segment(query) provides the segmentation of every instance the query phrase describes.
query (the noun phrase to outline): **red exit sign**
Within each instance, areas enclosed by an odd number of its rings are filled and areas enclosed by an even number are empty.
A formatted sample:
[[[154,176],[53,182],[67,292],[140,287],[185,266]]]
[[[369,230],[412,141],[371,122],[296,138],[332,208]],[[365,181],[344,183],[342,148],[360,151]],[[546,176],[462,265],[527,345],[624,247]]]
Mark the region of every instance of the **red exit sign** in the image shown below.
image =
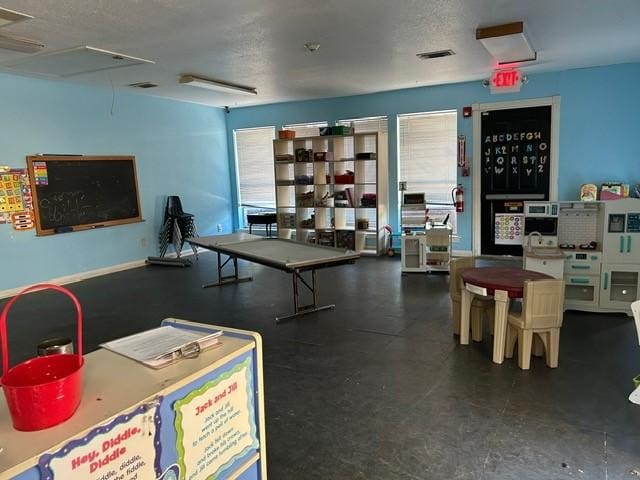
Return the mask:
[[[522,75],[520,71],[516,69],[510,69],[506,70],[497,70],[493,72],[490,81],[491,93],[498,93],[519,92],[522,84]]]

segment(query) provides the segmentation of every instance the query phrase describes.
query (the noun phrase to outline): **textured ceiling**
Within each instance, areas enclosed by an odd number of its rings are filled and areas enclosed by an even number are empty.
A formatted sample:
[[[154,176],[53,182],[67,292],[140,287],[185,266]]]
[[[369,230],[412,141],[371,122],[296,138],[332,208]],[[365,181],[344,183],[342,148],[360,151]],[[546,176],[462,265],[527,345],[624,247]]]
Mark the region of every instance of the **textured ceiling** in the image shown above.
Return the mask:
[[[632,0],[346,0],[0,0],[0,6],[33,15],[35,19],[1,29],[0,33],[11,33],[39,40],[46,44],[45,52],[86,45],[153,60],[157,64],[123,68],[72,77],[64,81],[127,89],[138,93],[218,106],[236,106],[358,94],[418,86],[459,82],[486,78],[493,67],[492,58],[475,38],[476,27],[523,20],[533,47],[538,51],[538,61],[525,67],[525,72],[538,72],[599,65],[640,61],[640,1]],[[259,96],[218,93],[178,84],[179,73],[192,73],[258,88]],[[417,60],[415,53],[452,48],[456,56],[426,61]],[[0,50],[0,66],[21,58],[25,55]],[[145,90],[133,89],[127,84],[144,81],[159,83],[159,88]],[[303,46],[304,42],[317,42],[322,45],[316,53],[308,53]]]

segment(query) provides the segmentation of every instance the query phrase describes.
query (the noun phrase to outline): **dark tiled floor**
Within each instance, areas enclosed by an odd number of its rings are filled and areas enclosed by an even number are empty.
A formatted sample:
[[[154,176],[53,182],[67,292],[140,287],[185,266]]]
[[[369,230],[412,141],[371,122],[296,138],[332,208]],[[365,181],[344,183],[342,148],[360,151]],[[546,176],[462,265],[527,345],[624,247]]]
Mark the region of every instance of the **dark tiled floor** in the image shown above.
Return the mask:
[[[531,371],[520,371],[513,360],[497,366],[490,362],[490,336],[482,343],[459,347],[451,333],[447,275],[400,275],[398,259],[362,259],[355,265],[319,271],[321,301],[336,302],[336,309],[277,326],[272,318],[291,309],[290,277],[279,271],[245,263],[241,269],[254,272],[254,283],[202,290],[199,285],[214,277],[214,255],[204,254],[193,268],[145,267],[71,285],[85,308],[85,333],[87,350],[95,349],[99,343],[157,325],[160,319],[171,316],[259,331],[264,337],[268,461],[270,478],[275,480],[534,479],[616,479],[637,478],[631,471],[640,469],[640,407],[627,403],[632,377],[640,372],[640,352],[631,320],[625,317],[567,312],[561,338],[560,369],[549,370],[540,359],[533,359]],[[37,340],[68,333],[74,324],[67,301],[53,293],[38,293],[17,304],[10,320],[13,362],[30,357]]]

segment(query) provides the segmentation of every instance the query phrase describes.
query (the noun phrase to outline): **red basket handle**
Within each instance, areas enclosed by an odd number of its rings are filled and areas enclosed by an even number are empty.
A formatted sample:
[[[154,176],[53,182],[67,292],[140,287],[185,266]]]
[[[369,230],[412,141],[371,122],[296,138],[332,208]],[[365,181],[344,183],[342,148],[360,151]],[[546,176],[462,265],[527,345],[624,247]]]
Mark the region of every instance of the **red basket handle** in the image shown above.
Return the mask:
[[[27,293],[39,290],[49,289],[58,291],[69,297],[73,302],[76,308],[77,318],[77,352],[80,366],[82,362],[82,326],[83,322],[81,305],[75,295],[65,288],[57,285],[49,284],[36,284],[23,290],[11,299],[4,307],[0,316],[0,336],[2,352],[2,371],[5,375],[9,368],[7,328],[6,327],[8,312],[17,299]]]

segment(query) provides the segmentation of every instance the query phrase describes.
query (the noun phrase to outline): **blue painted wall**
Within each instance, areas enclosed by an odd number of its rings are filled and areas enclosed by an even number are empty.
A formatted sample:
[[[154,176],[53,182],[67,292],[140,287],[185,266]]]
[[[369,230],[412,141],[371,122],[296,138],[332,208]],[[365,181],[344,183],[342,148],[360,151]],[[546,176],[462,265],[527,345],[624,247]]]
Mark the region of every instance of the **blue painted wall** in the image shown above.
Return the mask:
[[[236,179],[233,139],[233,129],[321,121],[327,121],[331,124],[339,119],[385,115],[389,116],[389,161],[390,211],[392,224],[397,228],[397,115],[403,113],[458,109],[458,133],[467,135],[467,151],[470,162],[472,153],[472,120],[462,118],[461,107],[472,104],[526,99],[561,95],[560,115],[559,196],[561,200],[576,199],[580,183],[599,182],[616,179],[640,183],[640,163],[636,139],[640,131],[640,89],[636,86],[640,75],[640,63],[604,67],[572,70],[529,76],[529,83],[517,94],[492,95],[478,81],[467,83],[409,89],[357,96],[285,103],[233,109],[227,118],[231,178]],[[459,230],[460,240],[455,249],[471,250],[472,204],[471,177],[459,179],[465,188],[465,212],[459,216]],[[234,208],[238,207],[235,183],[232,187]],[[238,225],[234,216],[234,227]]]
[[[180,195],[185,210],[195,214],[197,226],[201,234],[213,234],[220,223],[226,233],[232,230],[232,214],[225,113],[220,109],[126,93],[116,92],[114,110],[111,116],[112,91],[54,82],[0,74],[0,89],[3,93],[0,111],[0,164],[24,169],[26,155],[38,153],[57,153],[106,155],[131,154],[136,156],[138,177],[144,223],[42,237],[35,237],[35,230],[18,232],[9,225],[0,225],[0,290],[140,259],[157,254],[157,241],[166,195]]]

